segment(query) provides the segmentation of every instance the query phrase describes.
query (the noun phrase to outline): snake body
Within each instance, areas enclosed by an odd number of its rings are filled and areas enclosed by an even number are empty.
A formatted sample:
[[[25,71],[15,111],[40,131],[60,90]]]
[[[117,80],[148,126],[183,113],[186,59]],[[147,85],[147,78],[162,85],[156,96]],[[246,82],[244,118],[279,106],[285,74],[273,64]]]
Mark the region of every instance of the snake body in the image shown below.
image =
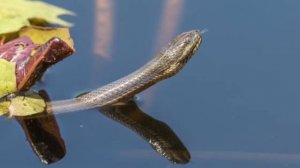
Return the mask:
[[[153,59],[137,70],[130,74],[124,77],[106,85],[97,89],[80,96],[76,98],[64,100],[48,102],[47,105],[47,112],[60,113],[82,110],[110,105],[123,101],[125,101],[131,98],[136,94],[144,90],[158,82],[169,77],[173,76],[179,72],[197,50],[202,42],[201,33],[197,30],[192,30],[181,34],[176,37],[169,43],[167,47],[161,50]]]

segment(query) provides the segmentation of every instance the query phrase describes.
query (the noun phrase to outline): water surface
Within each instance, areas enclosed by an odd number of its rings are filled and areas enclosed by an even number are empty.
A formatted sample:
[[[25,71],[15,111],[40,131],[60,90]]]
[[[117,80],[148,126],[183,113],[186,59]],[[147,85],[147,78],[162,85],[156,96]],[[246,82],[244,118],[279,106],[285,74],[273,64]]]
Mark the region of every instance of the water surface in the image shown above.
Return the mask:
[[[172,37],[179,33],[193,29],[209,29],[204,35],[202,45],[198,53],[183,70],[175,77],[165,81],[140,94],[140,107],[146,112],[156,118],[169,124],[191,152],[192,158],[190,163],[181,167],[233,168],[248,167],[299,167],[300,163],[300,120],[300,89],[299,71],[300,51],[299,45],[300,33],[299,10],[300,2],[291,0],[244,1],[232,0],[198,1],[194,0],[184,1],[177,0],[174,5],[167,0],[140,1],[134,0],[113,1],[112,12],[106,14],[109,21],[102,23],[97,22],[95,1],[64,0],[66,1],[53,0],[47,2],[75,11],[77,17],[62,17],[76,24],[71,30],[77,52],[71,57],[51,68],[43,79],[43,83],[37,85],[34,89],[45,89],[53,100],[73,97],[87,90],[93,89],[126,75],[145,63]],[[130,130],[104,116],[95,110],[86,111],[57,116],[57,120],[67,148],[67,153],[63,160],[48,167],[177,167],[155,153],[143,140]],[[1,119],[2,145],[0,145],[1,163],[2,167],[43,167],[32,151],[18,123],[13,120]],[[100,28],[108,28],[108,32],[104,33],[108,48],[99,51],[95,50],[95,45],[102,46],[96,41]]]

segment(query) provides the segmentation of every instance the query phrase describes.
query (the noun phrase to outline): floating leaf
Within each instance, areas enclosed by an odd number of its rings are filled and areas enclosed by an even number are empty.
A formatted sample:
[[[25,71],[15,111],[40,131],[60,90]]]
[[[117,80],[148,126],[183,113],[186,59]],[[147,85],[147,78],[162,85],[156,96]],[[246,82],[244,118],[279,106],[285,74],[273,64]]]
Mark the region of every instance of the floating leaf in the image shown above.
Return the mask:
[[[9,112],[11,116],[27,116],[36,114],[44,112],[45,108],[46,108],[46,104],[44,100],[39,94],[32,92],[27,92],[23,94],[25,95],[19,95],[14,98],[11,99],[11,102],[9,106]]]
[[[68,10],[51,5],[44,2],[39,1],[25,0],[1,0],[0,7],[0,34],[4,34],[18,31],[22,27],[30,25],[30,20],[37,22],[46,22],[54,24],[58,24],[64,26],[68,27],[73,25],[72,24],[61,19],[57,16],[64,15],[74,15],[74,13]]]
[[[16,39],[5,44],[0,46],[0,115],[6,114],[9,110],[13,112],[11,113],[16,116],[25,116],[30,115],[41,112],[41,108],[44,106],[40,102],[36,102],[32,100],[32,98],[27,99],[25,95],[21,97],[25,100],[21,102],[19,98],[13,99],[13,101],[7,100],[5,96],[13,92],[28,90],[36,81],[40,79],[44,72],[52,65],[60,61],[68,56],[74,52],[74,48],[59,38],[55,37],[42,44],[37,44],[33,43],[29,37],[23,35],[23,37]],[[32,110],[33,109],[32,113],[25,110]],[[33,103],[32,107],[26,107],[31,105]],[[69,41],[73,40],[69,37]],[[42,99],[38,101],[44,101]],[[66,33],[68,31],[63,31]]]
[[[4,102],[0,101],[0,116],[7,114],[9,111],[8,110],[10,103],[9,101],[2,101]]]
[[[69,29],[67,28],[55,28],[47,27],[29,26],[31,27],[26,27],[21,29],[19,33],[19,35],[20,37],[25,36],[29,36],[33,43],[37,44],[41,44],[45,43],[49,40],[54,37],[58,37],[64,41],[70,46],[73,47],[74,45],[73,41],[70,36]]]
[[[17,89],[16,81],[15,68],[16,67],[15,63],[9,62],[3,59],[0,59],[0,98],[12,92],[15,92]]]
[[[52,65],[60,61],[70,55],[74,52],[74,48],[65,43],[64,41],[56,37],[49,40],[45,43],[41,44],[37,44],[33,43],[29,37],[25,36],[9,42],[0,47],[0,58],[4,59],[8,61],[16,64],[16,71],[15,69],[17,87],[17,91],[23,91],[29,89],[36,81],[40,79],[44,72]],[[6,74],[8,72],[3,70],[1,72]]]

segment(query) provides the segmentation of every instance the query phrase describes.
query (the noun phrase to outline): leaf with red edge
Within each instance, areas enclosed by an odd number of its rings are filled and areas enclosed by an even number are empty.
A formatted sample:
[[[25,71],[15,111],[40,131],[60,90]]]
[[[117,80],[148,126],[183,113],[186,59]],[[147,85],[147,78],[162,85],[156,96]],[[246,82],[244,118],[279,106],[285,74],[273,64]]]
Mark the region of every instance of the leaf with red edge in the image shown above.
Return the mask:
[[[0,47],[0,58],[4,59],[10,62],[16,63],[16,73],[17,91],[28,90],[36,81],[40,79],[45,71],[52,65],[60,61],[73,53],[74,51],[73,47],[69,45],[59,38],[55,37],[49,40],[44,44],[34,44],[29,37],[25,36],[22,37],[7,43]]]
[[[10,77],[9,84],[6,80],[0,84],[5,84],[0,89],[0,94],[2,88],[3,94],[0,95],[0,115],[6,114],[8,110],[13,112],[12,115],[19,115],[24,116],[31,115],[37,113],[43,112],[44,108],[42,103],[44,102],[42,98],[35,99],[13,98],[9,100],[4,97],[11,93],[21,91],[27,91],[35,82],[41,78],[43,74],[49,67],[62,60],[74,52],[73,46],[69,46],[66,42],[57,37],[52,38],[43,44],[37,44],[33,43],[31,39],[27,36],[23,36],[23,37],[16,39],[5,44],[0,46],[0,57],[2,68],[0,67],[2,77],[6,76]],[[7,86],[12,83],[16,85],[13,89],[8,90]],[[14,70],[9,72],[6,65],[10,65],[9,68]],[[25,102],[26,106],[22,106]]]

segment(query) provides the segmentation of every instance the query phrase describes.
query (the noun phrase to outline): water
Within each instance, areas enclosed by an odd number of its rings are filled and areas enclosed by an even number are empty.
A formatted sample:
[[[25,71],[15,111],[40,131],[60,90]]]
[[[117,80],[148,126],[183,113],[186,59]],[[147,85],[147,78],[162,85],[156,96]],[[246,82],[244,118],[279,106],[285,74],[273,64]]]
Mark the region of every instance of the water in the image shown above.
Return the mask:
[[[191,162],[183,167],[232,168],[239,167],[299,167],[300,159],[299,110],[300,91],[298,88],[300,81],[298,77],[300,54],[299,42],[300,36],[299,8],[300,2],[275,0],[261,1],[239,1],[235,0],[223,1],[218,0],[212,1],[179,1],[167,8],[168,1],[142,1],[134,0],[114,1],[113,14],[114,21],[109,21],[102,25],[95,24],[95,1],[67,0],[63,1],[53,0],[50,3],[76,11],[77,17],[63,17],[76,24],[71,30],[77,52],[71,57],[51,68],[44,78],[42,84],[38,84],[35,88],[44,89],[48,92],[52,100],[63,99],[73,97],[85,91],[96,88],[131,72],[145,63],[172,37],[179,33],[193,29],[209,29],[204,35],[202,45],[198,53],[184,69],[175,77],[161,83],[139,95],[141,108],[150,115],[169,124],[191,152],[192,158]],[[67,154],[62,160],[48,167],[177,167],[155,153],[143,140],[130,130],[105,117],[95,110],[57,116],[57,120],[67,149]],[[1,128],[0,162],[3,167],[43,167],[32,151],[18,123],[13,120],[1,119]],[[110,43],[111,49],[104,48],[108,54],[104,57],[94,53],[94,48],[97,30],[106,26],[114,30],[103,33],[111,37],[101,37]]]

